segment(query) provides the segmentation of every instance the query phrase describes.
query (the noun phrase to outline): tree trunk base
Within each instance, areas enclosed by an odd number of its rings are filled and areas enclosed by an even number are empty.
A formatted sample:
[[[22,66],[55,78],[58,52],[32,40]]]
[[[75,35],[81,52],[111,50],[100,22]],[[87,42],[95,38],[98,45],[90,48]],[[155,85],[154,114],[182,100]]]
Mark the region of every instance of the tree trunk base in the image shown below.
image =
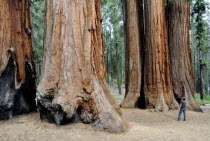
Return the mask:
[[[42,95],[41,93],[37,99],[38,104],[38,108],[40,112],[40,116],[41,120],[46,120],[49,122],[54,123],[57,125],[61,125],[74,122],[82,122],[86,124],[90,124],[95,128],[106,131],[111,132],[122,132],[126,131],[129,127],[129,125],[125,119],[121,117],[120,113],[117,112],[117,111],[110,102],[109,97],[106,93],[103,87],[99,84],[98,80],[94,79],[93,81],[94,87],[93,91],[90,93],[86,93],[85,91],[80,94],[77,95],[75,99],[71,100],[69,100],[70,103],[60,104],[62,103],[57,103],[55,98],[49,96],[49,91],[51,90],[47,90],[48,94],[44,93],[45,97],[45,98],[40,95]],[[47,94],[49,98],[46,98]],[[75,103],[71,103],[72,101]]]
[[[51,123],[55,123],[57,126],[64,125],[69,123],[73,123],[78,122],[80,121],[78,117],[78,114],[77,113],[69,119],[65,117],[68,116],[62,111],[60,107],[57,108],[57,109],[53,107],[52,102],[52,100],[41,97],[40,96],[37,100],[37,106],[40,113],[40,118],[42,121],[46,121]]]
[[[135,108],[136,107],[136,103],[137,103],[140,96],[140,93],[138,93],[128,92],[128,93],[125,97],[121,104],[120,103],[120,107],[125,108],[132,109],[130,108]]]
[[[10,58],[8,62],[8,64],[5,70],[2,74],[0,78],[0,120],[4,120],[11,119],[13,115],[18,115],[27,113],[31,111],[36,111],[35,94],[36,90],[35,90],[35,80],[33,76],[31,76],[31,67],[27,62],[26,65],[26,77],[25,84],[21,84],[20,88],[15,89],[15,69],[14,62],[12,58]],[[34,87],[30,87],[33,86],[34,86]]]

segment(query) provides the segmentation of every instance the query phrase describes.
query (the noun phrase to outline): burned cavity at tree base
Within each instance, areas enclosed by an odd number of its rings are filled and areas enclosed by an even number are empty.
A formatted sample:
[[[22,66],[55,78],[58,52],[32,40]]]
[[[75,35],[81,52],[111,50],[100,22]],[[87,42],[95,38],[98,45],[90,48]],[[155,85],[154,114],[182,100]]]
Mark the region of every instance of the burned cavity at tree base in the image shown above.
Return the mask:
[[[68,119],[67,117],[66,119],[67,115],[67,114],[62,111],[61,107],[57,106],[56,108],[56,106],[52,104],[52,99],[50,98],[44,98],[40,96],[37,99],[37,106],[38,110],[40,113],[40,117],[41,121],[46,121],[50,123],[54,123],[58,126],[67,124],[72,123],[76,123],[81,122],[77,113],[72,116],[72,117]]]
[[[31,74],[33,74],[31,66],[29,63],[25,62],[26,79],[24,84],[21,84],[19,88],[15,88],[15,70],[14,59],[11,57],[8,62],[8,64],[5,70],[0,77],[0,120],[4,120],[11,119],[14,115],[18,115],[27,113],[31,111],[35,111],[36,107],[35,98],[35,93],[36,89],[35,84],[35,77]]]

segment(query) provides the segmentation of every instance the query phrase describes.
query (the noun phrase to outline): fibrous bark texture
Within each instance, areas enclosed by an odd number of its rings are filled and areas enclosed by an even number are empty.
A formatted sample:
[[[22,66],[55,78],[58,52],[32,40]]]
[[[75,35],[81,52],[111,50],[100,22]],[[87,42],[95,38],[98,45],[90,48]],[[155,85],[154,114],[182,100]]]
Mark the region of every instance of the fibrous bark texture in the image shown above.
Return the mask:
[[[165,18],[165,7],[164,0],[146,0],[145,2],[144,0],[145,6],[145,39],[146,49],[145,66],[145,70],[144,79],[145,77],[144,90],[146,99],[146,103],[148,108],[155,108],[156,111],[167,111],[168,109],[172,109],[178,107],[178,104],[175,99],[173,95],[171,79],[169,55],[167,39],[166,25]]]
[[[0,3],[0,119],[7,119],[11,118],[14,114],[20,114],[35,110],[36,107],[35,102],[35,74],[34,70],[35,70],[33,59],[32,49],[31,32],[30,12],[29,5],[29,0],[1,0]]]
[[[126,40],[126,90],[125,97],[121,105],[122,108],[133,108],[137,106],[138,106],[138,102],[140,99],[140,95],[142,83],[143,57],[143,33],[144,35],[143,26],[144,23],[143,18],[143,1],[141,0],[125,0],[125,10]]]
[[[168,24],[168,32],[169,44],[170,54],[171,68],[173,87],[173,91],[177,101],[181,101],[181,97],[185,96],[187,101],[187,105],[188,109],[194,110],[197,111],[201,111],[201,109],[194,99],[194,75],[192,63],[190,44],[190,3],[185,1],[185,0],[178,1],[176,0],[172,0],[174,1],[169,1],[167,6]]]
[[[46,0],[46,13],[45,38],[44,42],[45,46],[44,55],[44,60],[42,74],[40,82],[38,86],[38,91],[39,95],[38,100],[38,104],[42,119],[46,119],[59,125],[67,122],[76,117],[85,123],[91,123],[94,127],[112,132],[122,132],[126,130],[129,125],[121,116],[119,107],[111,96],[106,83],[104,59],[104,47],[102,31],[102,16],[100,4],[101,0],[77,0],[73,1],[61,0]]]

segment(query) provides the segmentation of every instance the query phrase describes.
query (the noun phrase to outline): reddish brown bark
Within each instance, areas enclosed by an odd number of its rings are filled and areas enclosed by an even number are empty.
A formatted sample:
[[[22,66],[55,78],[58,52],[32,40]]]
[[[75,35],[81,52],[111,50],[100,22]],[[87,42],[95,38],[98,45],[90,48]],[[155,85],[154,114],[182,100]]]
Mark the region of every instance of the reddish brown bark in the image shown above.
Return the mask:
[[[140,94],[142,83],[143,58],[143,36],[144,32],[143,27],[144,22],[143,19],[143,1],[135,0],[126,0],[125,3],[125,12],[126,32],[126,90],[125,97],[121,105],[122,108],[133,108],[137,106],[138,106],[138,102],[140,98]]]
[[[12,117],[12,115],[25,113],[35,109],[35,69],[34,65],[32,49],[31,32],[30,7],[29,0],[1,0],[0,3],[0,64],[0,119],[7,119]]]
[[[194,99],[194,75],[192,63],[190,44],[190,3],[183,0],[179,1],[173,0],[174,1],[169,1],[167,6],[168,24],[168,28],[169,46],[170,52],[171,68],[173,87],[173,91],[175,95],[178,101],[182,100],[180,98],[184,96],[186,97],[188,110],[189,109],[197,111],[201,111],[201,109]]]
[[[156,111],[167,111],[168,109],[172,109],[178,107],[178,105],[174,98],[172,88],[170,68],[169,53],[168,48],[166,27],[165,16],[165,7],[164,0],[146,0],[145,2],[144,0],[145,6],[145,43],[146,49],[145,64],[145,68],[144,79],[145,77],[144,91],[148,108],[155,108]]]
[[[47,0],[46,3],[46,14],[45,37],[44,45],[45,45],[43,69],[41,79],[38,87],[39,95],[38,101],[42,119],[47,119],[58,124],[62,124],[71,120],[76,115],[78,115],[79,119],[85,123],[91,123],[94,127],[112,132],[122,132],[126,130],[129,125],[121,116],[119,107],[112,97],[106,84],[104,58],[104,48],[102,30],[102,25],[101,21],[102,17],[101,9],[100,5],[101,1],[99,0],[79,1],[81,0],[72,1],[60,0],[55,1]]]

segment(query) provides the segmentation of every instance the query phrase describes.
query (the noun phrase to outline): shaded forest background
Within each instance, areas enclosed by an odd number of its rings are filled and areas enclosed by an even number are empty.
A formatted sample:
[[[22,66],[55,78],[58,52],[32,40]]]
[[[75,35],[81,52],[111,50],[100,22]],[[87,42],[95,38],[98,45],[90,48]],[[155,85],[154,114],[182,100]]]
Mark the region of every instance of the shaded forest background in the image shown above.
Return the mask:
[[[102,0],[103,24],[103,29],[104,39],[106,46],[105,59],[107,74],[107,81],[111,89],[118,89],[117,93],[120,95],[124,95],[125,75],[125,36],[124,29],[125,25],[124,8],[124,0]],[[190,31],[191,39],[190,43],[192,51],[192,57],[194,68],[195,75],[194,76],[194,82],[196,94],[195,95],[196,100],[201,104],[210,103],[210,55],[209,57],[210,49],[210,11],[209,7],[210,1],[208,0],[192,0],[191,5],[191,29]],[[43,57],[43,47],[44,25],[44,14],[45,0],[31,0],[31,10],[33,30],[33,47],[36,67],[37,77],[37,83],[38,83],[41,73]],[[199,100],[202,99],[199,94],[203,94],[203,100]]]

